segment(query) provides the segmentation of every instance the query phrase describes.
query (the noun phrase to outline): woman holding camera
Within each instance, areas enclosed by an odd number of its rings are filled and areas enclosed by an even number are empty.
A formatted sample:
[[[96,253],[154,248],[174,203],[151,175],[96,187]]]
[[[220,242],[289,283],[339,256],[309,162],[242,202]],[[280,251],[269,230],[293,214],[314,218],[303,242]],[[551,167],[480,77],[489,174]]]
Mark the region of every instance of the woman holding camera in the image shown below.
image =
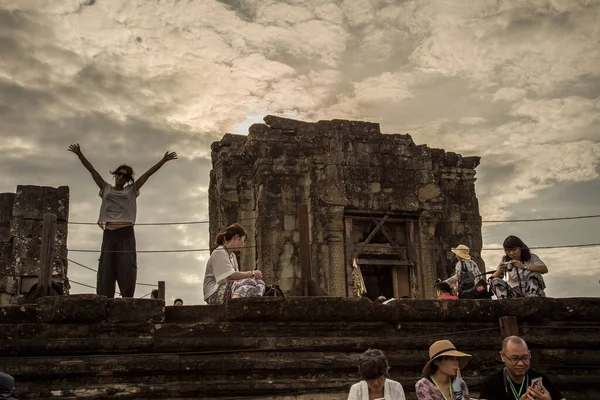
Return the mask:
[[[535,254],[531,253],[528,247],[520,238],[511,235],[506,238],[503,244],[505,254],[500,262],[496,271],[492,275],[490,279],[490,285],[491,289],[498,299],[506,298],[529,297],[545,297],[545,284],[542,275],[548,272],[548,268],[540,258]],[[507,277],[506,281],[503,277]]]

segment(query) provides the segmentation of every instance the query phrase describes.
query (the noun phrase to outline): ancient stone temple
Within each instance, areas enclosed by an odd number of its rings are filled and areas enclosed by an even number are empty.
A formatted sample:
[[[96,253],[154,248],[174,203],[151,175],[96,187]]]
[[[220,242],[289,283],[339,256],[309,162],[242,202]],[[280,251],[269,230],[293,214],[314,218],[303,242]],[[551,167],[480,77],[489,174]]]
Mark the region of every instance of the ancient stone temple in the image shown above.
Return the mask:
[[[63,286],[63,292],[68,292],[68,284],[64,285],[67,274],[67,225],[69,209],[69,188],[64,186],[58,188],[24,185],[18,185],[16,193],[0,193],[0,305],[4,305],[17,303],[38,281],[40,259],[42,224],[44,213],[52,213],[57,215],[56,236],[54,245],[53,276],[53,281]]]
[[[379,124],[359,121],[333,120],[310,123],[267,115],[264,124],[251,125],[248,136],[227,134],[218,142],[213,143],[209,193],[210,231],[212,237],[229,224],[239,222],[248,230],[249,236],[239,262],[243,269],[260,268],[267,282],[278,282],[286,293],[296,295],[301,293],[298,205],[306,204],[308,211],[308,234],[310,238],[311,279],[330,296],[356,297],[354,262],[361,268],[368,296],[373,299],[380,295],[390,297],[433,298],[435,278],[447,278],[454,268],[452,248],[462,243],[472,248],[471,255],[483,270],[480,250],[482,246],[481,221],[474,185],[479,157],[463,157],[455,153],[416,144],[409,135],[381,133]]]

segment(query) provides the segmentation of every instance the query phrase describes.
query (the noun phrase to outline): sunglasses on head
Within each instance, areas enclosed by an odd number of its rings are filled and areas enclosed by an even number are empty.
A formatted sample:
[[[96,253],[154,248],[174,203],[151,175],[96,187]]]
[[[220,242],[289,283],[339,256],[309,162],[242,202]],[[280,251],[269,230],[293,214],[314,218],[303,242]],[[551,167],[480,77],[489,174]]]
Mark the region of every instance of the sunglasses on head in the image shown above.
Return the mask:
[[[116,171],[114,174],[114,176],[119,177],[123,177],[125,178],[130,179],[129,175],[121,172],[122,171]]]

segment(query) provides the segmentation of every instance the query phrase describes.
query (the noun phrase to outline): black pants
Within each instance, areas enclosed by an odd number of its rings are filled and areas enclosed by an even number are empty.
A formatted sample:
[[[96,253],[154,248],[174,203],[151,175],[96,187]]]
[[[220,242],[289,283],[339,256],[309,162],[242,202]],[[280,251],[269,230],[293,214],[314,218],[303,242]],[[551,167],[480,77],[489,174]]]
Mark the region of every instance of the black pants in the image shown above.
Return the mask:
[[[115,282],[118,282],[120,292],[122,297],[133,297],[134,295],[137,277],[137,260],[135,235],[133,226],[112,230],[105,229],[103,234],[102,251],[99,261],[97,277],[97,294],[106,296],[109,298],[114,298],[115,292]]]

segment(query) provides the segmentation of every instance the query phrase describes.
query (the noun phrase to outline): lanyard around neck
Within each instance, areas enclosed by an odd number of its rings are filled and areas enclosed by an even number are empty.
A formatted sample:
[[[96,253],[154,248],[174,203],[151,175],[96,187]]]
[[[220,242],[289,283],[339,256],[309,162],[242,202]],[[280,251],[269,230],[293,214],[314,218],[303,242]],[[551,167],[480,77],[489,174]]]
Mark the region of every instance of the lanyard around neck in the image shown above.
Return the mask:
[[[505,368],[504,374],[506,379],[505,383],[507,381],[509,385],[515,400],[519,400],[524,387],[524,385],[527,380],[526,389],[529,385],[529,378],[528,373],[524,378],[522,382],[518,392],[517,392],[512,380],[509,375]],[[505,385],[505,390],[506,388],[506,383]],[[508,393],[508,390],[505,391]]]
[[[445,400],[448,400],[453,398],[452,385],[450,377],[449,379],[449,397],[447,398],[437,383],[434,379],[432,375],[430,378],[442,395]]]

